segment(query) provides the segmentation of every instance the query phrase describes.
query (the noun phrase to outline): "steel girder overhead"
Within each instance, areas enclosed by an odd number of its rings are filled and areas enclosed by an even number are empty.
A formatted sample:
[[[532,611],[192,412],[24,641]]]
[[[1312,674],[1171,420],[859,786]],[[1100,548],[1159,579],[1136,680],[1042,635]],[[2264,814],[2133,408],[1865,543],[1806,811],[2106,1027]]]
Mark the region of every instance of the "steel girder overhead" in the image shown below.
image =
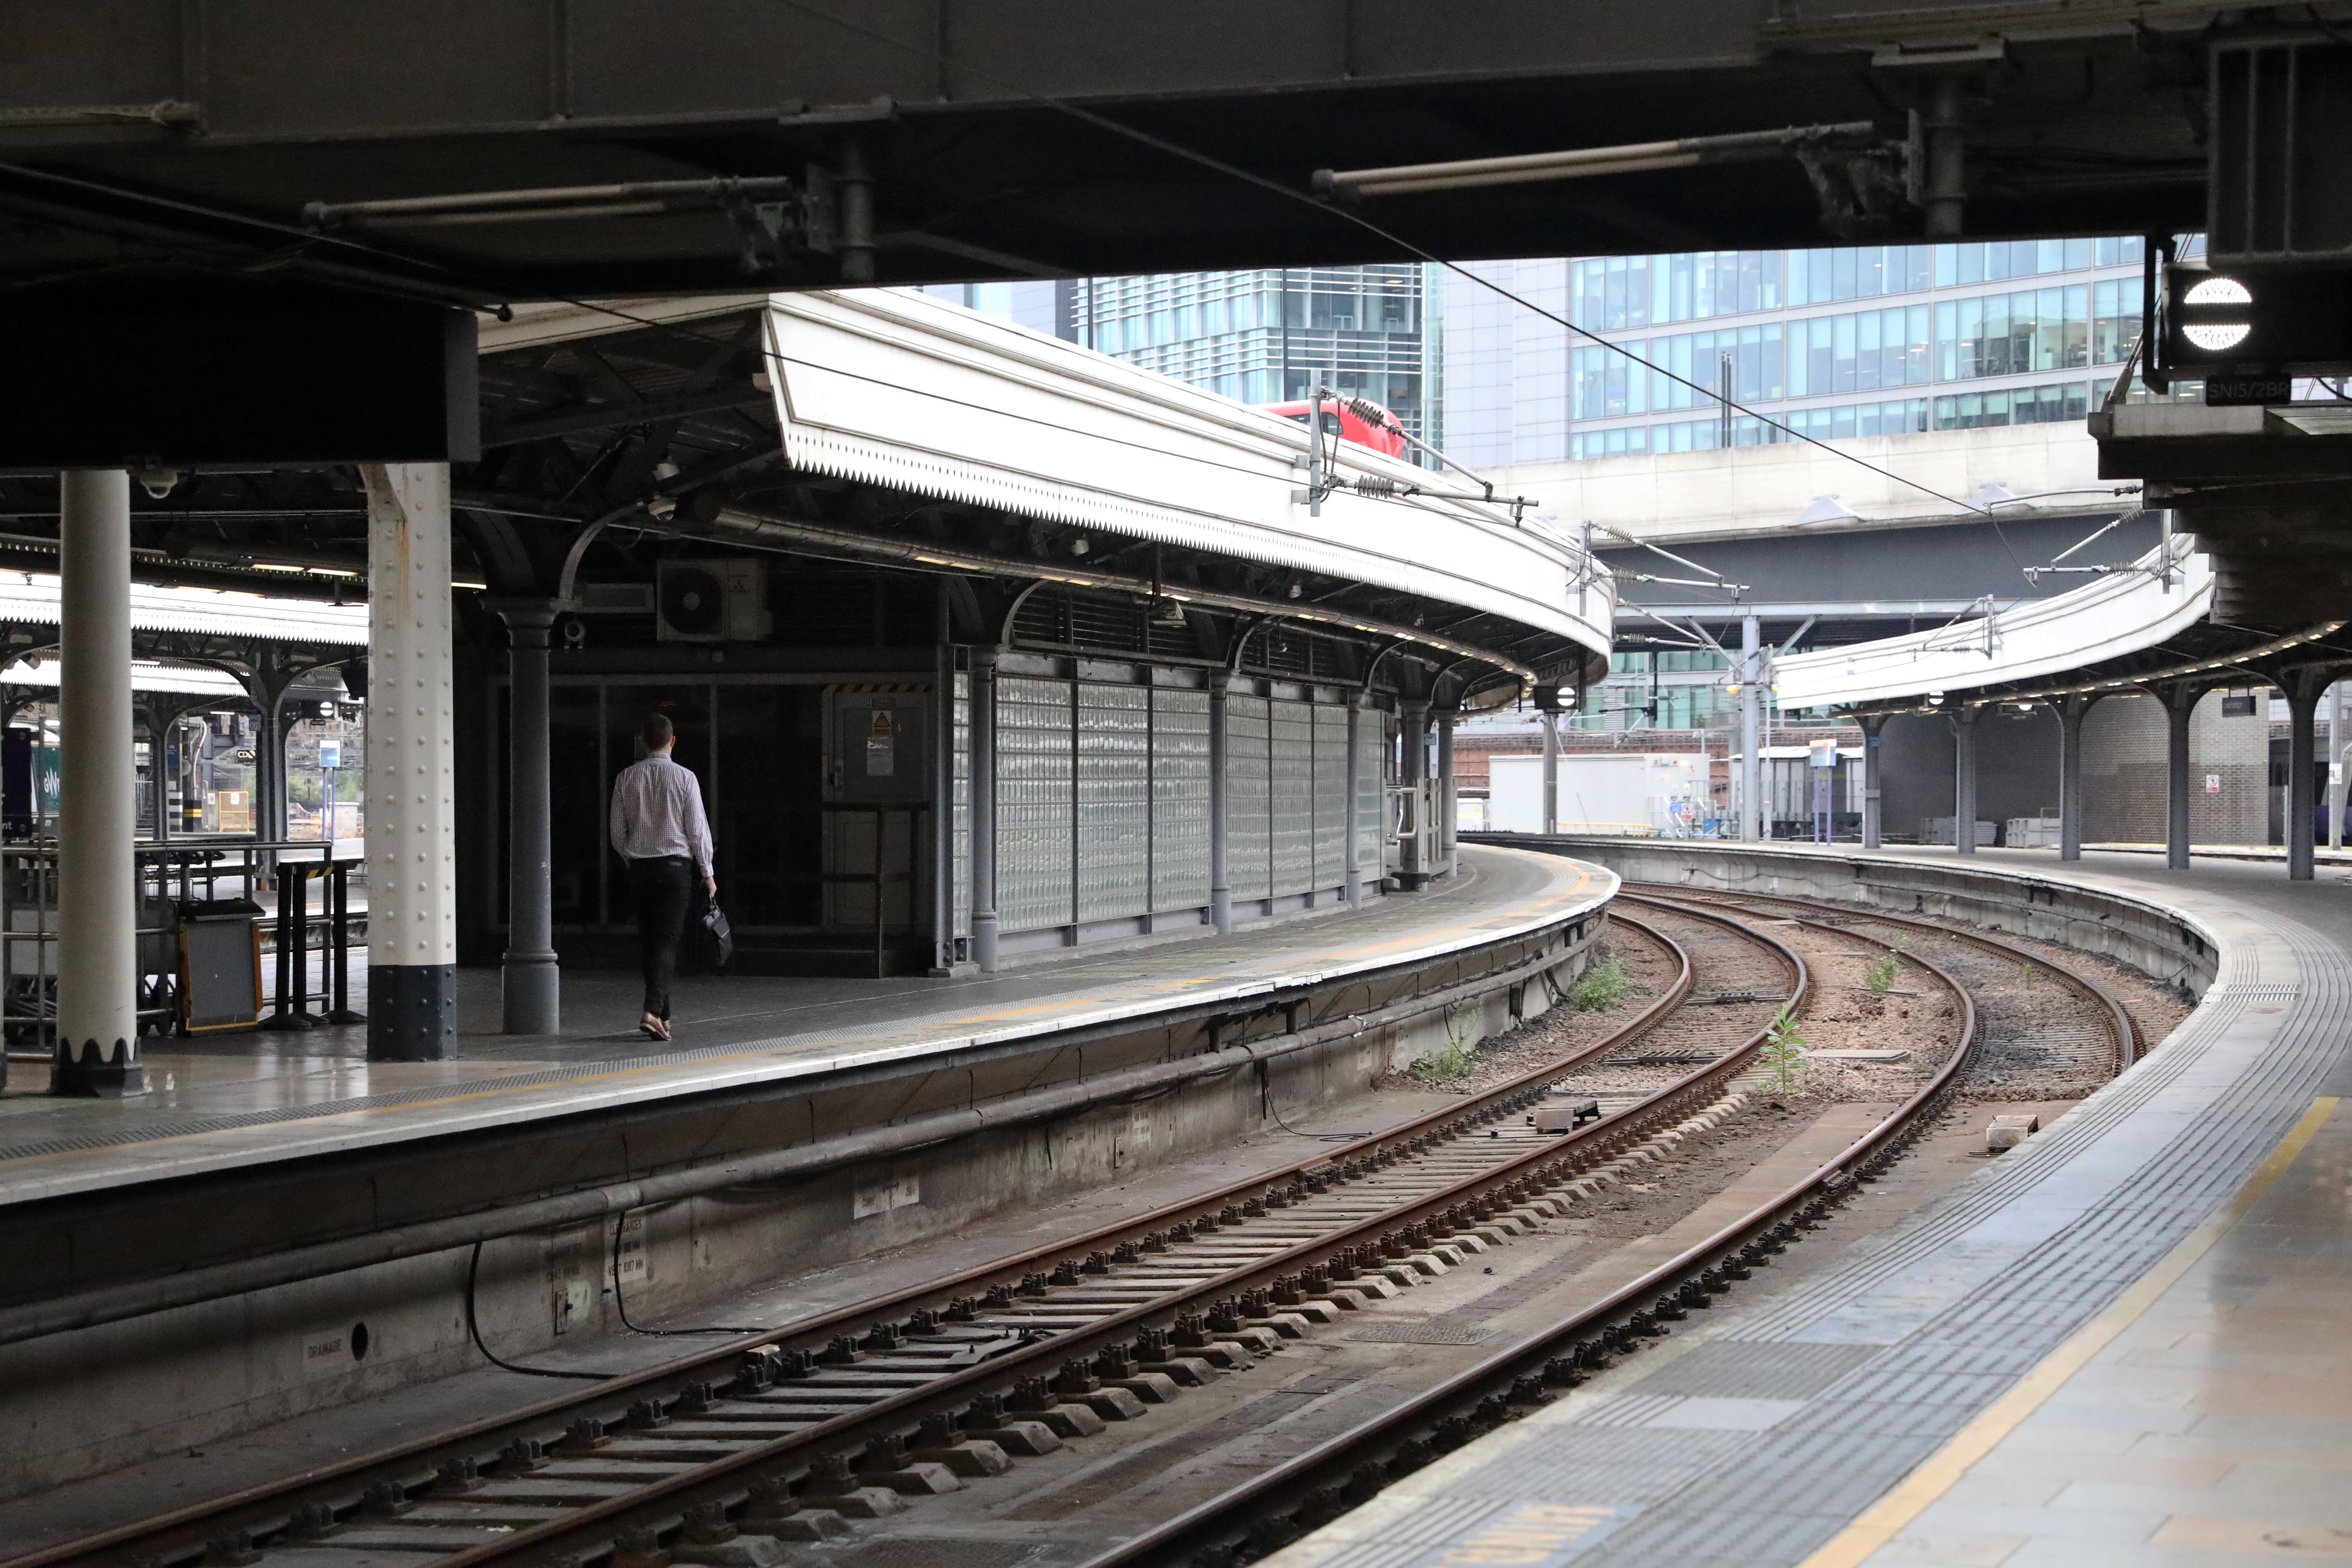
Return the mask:
[[[1822,126],[1850,128],[1737,166],[1696,156],[1601,175],[1366,198],[1366,216],[1451,258],[1803,245],[1939,230],[1996,236],[2186,229],[2204,221],[2207,45],[2253,25],[2245,10],[2181,0],[2004,0],[1996,4],[1790,5],[1776,0],[1470,1],[1437,6],[1371,0],[1106,7],[1064,0],[720,0],[680,7],[632,0],[475,0],[402,5],[23,1],[10,9],[16,61],[0,72],[0,273],[12,286],[162,261],[357,282],[467,304],[562,297],[1394,259],[1399,247],[1309,199],[1315,173]],[[2350,5],[2308,7],[2318,27]]]

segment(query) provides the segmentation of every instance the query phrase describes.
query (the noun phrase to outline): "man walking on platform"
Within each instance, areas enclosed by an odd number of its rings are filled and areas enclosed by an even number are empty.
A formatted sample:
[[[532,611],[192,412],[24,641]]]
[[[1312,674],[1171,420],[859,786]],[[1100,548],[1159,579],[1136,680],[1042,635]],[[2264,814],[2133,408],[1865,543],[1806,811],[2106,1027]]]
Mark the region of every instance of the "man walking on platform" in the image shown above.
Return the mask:
[[[712,842],[698,782],[692,772],[672,760],[676,738],[671,720],[657,710],[646,718],[639,732],[647,755],[617,775],[611,802],[610,832],[613,847],[627,864],[640,938],[644,984],[643,1009],[638,1027],[648,1039],[671,1039],[669,991],[676,975],[678,951],[691,905],[694,878],[699,877],[707,898],[716,899]]]

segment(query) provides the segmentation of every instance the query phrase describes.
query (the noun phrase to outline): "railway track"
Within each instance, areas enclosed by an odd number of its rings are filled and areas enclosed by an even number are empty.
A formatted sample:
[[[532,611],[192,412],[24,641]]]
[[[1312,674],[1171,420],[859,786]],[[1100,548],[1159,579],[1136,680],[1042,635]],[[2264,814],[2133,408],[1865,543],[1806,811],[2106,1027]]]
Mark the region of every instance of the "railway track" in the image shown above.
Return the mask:
[[[415,1568],[568,1562],[638,1568],[675,1562],[750,1563],[756,1535],[821,1541],[926,1491],[945,1490],[1181,1396],[1184,1387],[1245,1371],[1290,1339],[1399,1295],[1565,1207],[1600,1171],[1718,1100],[1753,1061],[1771,1014],[1807,994],[1804,960],[1775,937],[1740,923],[1760,911],[1677,897],[1630,897],[1643,916],[1614,915],[1676,956],[1676,976],[1664,994],[1601,1039],[1432,1117],[1121,1225],[551,1399],[509,1415],[1,1564],[0,1568],[269,1563],[320,1568],[390,1551]],[[1507,1346],[1370,1422],[1103,1554],[1097,1565],[1246,1562],[1655,1336],[1771,1259],[1851,1186],[1892,1158],[1961,1070],[1978,1037],[1967,984],[1913,949],[1909,955],[1959,1003],[1959,1047],[1911,1101],[1812,1176],[1705,1243],[1545,1331]],[[1702,1059],[1656,1091],[1562,1135],[1538,1134],[1527,1114],[1557,1079],[1637,1047],[1644,1063]],[[1797,918],[1849,943],[1887,945],[1838,910]]]
[[[1534,1136],[1524,1114],[1555,1078],[1636,1039],[1682,1012],[1697,973],[1682,938],[1706,949],[1711,976],[1730,972],[1760,999],[1748,1007],[1705,1007],[1718,1034],[1749,1031],[1781,996],[1802,994],[1803,962],[1769,938],[1742,937],[1729,916],[1665,910],[1656,921],[1622,921],[1675,955],[1675,975],[1660,996],[1599,1041],[1445,1110],[1263,1175],[1088,1234],[602,1382],[580,1384],[526,1407],[0,1563],[0,1568],[114,1564],[164,1568],[261,1563],[288,1552],[311,1568],[353,1552],[392,1551],[415,1568],[581,1557],[625,1562],[646,1529],[665,1539],[716,1505],[740,1512],[753,1480],[791,1479],[795,1514],[868,1513],[889,1505],[873,1493],[995,1464],[988,1446],[1015,1454],[1110,1419],[1132,1418],[1194,1379],[1253,1363],[1303,1320],[1290,1310],[1349,1291],[1373,1297],[1447,1266],[1445,1249],[1517,1203],[1533,1161],[1563,1153],[1602,1163],[1706,1100],[1722,1071],[1700,1068],[1661,1093],[1558,1138]]]

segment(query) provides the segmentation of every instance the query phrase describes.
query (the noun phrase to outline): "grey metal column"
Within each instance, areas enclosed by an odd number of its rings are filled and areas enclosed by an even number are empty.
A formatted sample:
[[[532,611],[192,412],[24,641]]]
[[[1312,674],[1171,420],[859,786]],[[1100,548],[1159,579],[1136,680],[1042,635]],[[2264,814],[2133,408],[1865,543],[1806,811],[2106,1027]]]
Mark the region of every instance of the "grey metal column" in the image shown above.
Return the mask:
[[[1361,784],[1361,727],[1367,692],[1350,691],[1346,700],[1346,803],[1344,850],[1344,896],[1349,908],[1360,908],[1363,901],[1360,850],[1362,829],[1360,805]]]
[[[1454,728],[1459,710],[1443,708],[1435,714],[1437,729],[1436,746],[1438,830],[1444,858],[1444,874],[1450,877],[1458,873],[1459,862],[1456,815],[1457,786],[1454,776]]]
[[[2177,686],[2158,692],[2168,717],[2167,864],[2170,869],[2188,869],[2190,860],[2190,725],[2199,692],[2192,689]]]
[[[135,928],[135,779],[130,627],[131,549],[128,475],[122,470],[80,470],[60,475],[60,628],[58,981],[52,1094],[110,1098],[144,1092],[137,1025],[138,981]]]
[[[449,472],[446,463],[361,465],[369,507],[369,583],[371,689],[366,720],[369,909],[368,1056],[371,1060],[434,1060],[457,1057],[455,953],[455,837]]]
[[[1976,723],[1979,710],[1963,701],[1952,715],[1956,736],[1955,775],[1955,845],[1957,853],[1965,857],[1976,854]]]
[[[1542,731],[1540,777],[1540,831],[1547,836],[1558,834],[1559,746],[1558,713],[1549,709],[1539,710]]]
[[[997,770],[996,742],[996,690],[998,649],[991,645],[972,648],[969,685],[970,776],[970,843],[971,894],[971,937],[972,961],[983,973],[996,972],[998,927],[995,785]]]
[[[1760,728],[1760,621],[1755,616],[1743,617],[1741,631],[1741,653],[1738,666],[1742,760],[1740,769],[1740,837],[1750,841],[1761,839],[1764,816],[1761,796]]]
[[[2056,706],[2061,727],[2060,784],[2061,842],[2058,855],[2062,861],[2080,861],[2083,829],[2083,724],[2095,698],[2088,694],[2078,693],[2063,696]]]
[[[264,682],[265,700],[258,703],[259,711],[256,726],[256,776],[255,828],[257,838],[284,841],[289,834],[288,784],[285,759],[286,731],[283,715],[284,688],[273,682]]]
[[[2290,706],[2290,775],[2284,836],[2290,880],[2314,880],[2317,798],[2314,765],[2316,759],[2315,710],[2326,681],[2325,676],[2315,671],[2291,671],[2282,684]]]
[[[1864,795],[1862,815],[1862,847],[1865,851],[1882,848],[1882,803],[1883,731],[1889,715],[1882,714],[1859,715],[1858,721],[1864,732]]]
[[[509,936],[503,962],[502,1027],[508,1034],[543,1035],[560,1033],[561,976],[552,940],[549,682],[550,633],[558,610],[555,602],[542,599],[499,599],[490,604],[510,630],[508,795]]]
[[[1228,729],[1230,671],[1216,669],[1209,674],[1209,782],[1210,910],[1213,926],[1218,935],[1230,935],[1234,928],[1228,852]]]

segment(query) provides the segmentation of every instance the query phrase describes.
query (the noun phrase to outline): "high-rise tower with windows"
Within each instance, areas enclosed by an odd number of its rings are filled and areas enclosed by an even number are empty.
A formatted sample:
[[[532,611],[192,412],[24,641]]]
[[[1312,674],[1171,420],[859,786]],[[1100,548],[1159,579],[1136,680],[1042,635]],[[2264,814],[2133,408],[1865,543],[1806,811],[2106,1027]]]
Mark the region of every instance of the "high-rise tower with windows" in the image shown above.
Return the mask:
[[[1727,386],[1733,399],[1802,435],[1833,438],[2080,419],[2111,382],[2139,332],[2142,241],[2127,237],[1497,261],[1467,268],[1527,301],[1518,304],[1457,273],[1445,280],[1447,450],[1473,468],[1690,450],[1788,439],[1764,419],[1724,411],[1708,394]],[[1545,318],[1548,310],[1606,341],[1598,343]]]
[[[1268,404],[1304,398],[1317,381],[1383,405],[1397,414],[1408,433],[1433,444],[1440,432],[1435,386],[1441,340],[1435,303],[1443,300],[1420,263],[1149,275],[1046,282],[932,286],[930,291],[1247,403]]]

